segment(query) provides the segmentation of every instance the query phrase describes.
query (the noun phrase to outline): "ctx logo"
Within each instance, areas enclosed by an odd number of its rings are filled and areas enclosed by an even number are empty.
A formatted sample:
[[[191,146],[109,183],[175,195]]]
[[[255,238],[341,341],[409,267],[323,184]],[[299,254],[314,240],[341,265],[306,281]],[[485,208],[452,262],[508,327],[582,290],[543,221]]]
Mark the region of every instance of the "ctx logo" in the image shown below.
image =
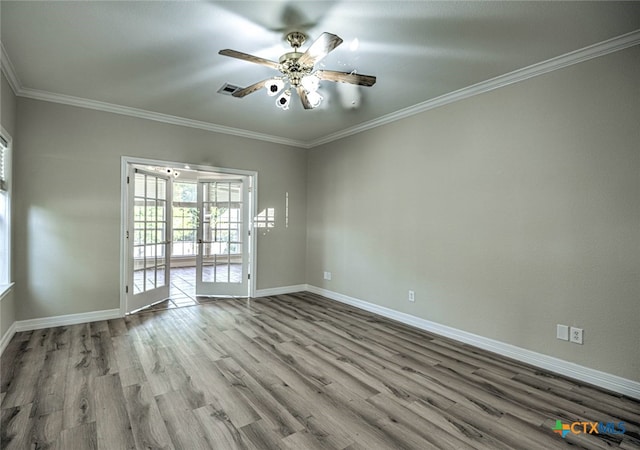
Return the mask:
[[[624,422],[620,422],[616,424],[610,422],[606,423],[596,422],[573,422],[569,424],[561,423],[563,422],[557,419],[553,431],[560,434],[563,439],[568,433],[577,434],[624,434],[626,430],[625,429]]]

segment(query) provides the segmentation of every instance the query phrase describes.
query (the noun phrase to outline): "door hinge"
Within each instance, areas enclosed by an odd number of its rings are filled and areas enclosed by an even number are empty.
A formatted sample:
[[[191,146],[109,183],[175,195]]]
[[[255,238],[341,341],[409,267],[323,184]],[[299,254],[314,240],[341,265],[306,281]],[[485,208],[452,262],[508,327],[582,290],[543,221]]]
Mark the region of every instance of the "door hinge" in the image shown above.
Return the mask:
[[[125,293],[128,293],[129,290],[128,285],[125,287]]]
[[[126,239],[129,239],[129,232],[127,229],[126,234]]]
[[[127,176],[127,184],[131,183],[130,182],[130,178],[131,177]]]
[[[248,278],[250,281],[251,278],[251,274],[248,274]]]

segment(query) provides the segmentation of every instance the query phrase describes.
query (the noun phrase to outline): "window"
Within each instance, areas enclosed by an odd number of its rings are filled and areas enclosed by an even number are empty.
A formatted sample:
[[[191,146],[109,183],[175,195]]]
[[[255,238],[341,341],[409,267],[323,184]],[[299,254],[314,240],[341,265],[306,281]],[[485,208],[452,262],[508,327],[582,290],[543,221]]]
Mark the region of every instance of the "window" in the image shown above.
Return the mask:
[[[0,135],[0,294],[11,281],[10,264],[11,257],[10,250],[11,246],[10,235],[10,224],[11,168],[10,141],[3,131]]]

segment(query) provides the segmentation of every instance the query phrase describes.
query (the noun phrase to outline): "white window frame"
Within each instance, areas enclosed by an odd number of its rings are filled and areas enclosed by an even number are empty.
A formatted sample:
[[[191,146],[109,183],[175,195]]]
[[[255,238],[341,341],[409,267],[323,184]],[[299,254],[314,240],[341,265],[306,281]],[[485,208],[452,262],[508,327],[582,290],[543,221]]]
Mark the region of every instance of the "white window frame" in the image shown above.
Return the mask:
[[[0,249],[2,249],[2,253],[0,253],[0,299],[13,287],[11,266],[12,252],[11,227],[12,221],[11,213],[12,181],[12,141],[11,137],[4,128],[0,126],[0,137],[2,141],[0,143],[4,149],[3,167],[4,171],[4,189],[0,189],[0,195],[5,197],[4,211],[0,211],[6,218],[6,223],[4,229],[0,228]]]

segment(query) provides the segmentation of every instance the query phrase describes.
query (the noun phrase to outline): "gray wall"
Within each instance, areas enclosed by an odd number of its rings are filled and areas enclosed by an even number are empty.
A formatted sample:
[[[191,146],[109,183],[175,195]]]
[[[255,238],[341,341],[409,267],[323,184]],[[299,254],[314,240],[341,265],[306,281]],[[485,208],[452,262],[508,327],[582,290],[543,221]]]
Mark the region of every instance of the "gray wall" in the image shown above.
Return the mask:
[[[640,381],[640,186],[640,47],[634,47],[420,114],[309,151],[307,283],[452,327],[631,379]],[[555,339],[556,323],[583,327],[585,342],[582,346]],[[416,303],[407,302],[408,289],[415,289]],[[332,281],[323,281],[322,271],[332,271]]]
[[[7,81],[3,72],[0,75],[0,123],[5,130],[14,138],[16,107],[16,98]],[[12,289],[0,302],[0,339],[3,337],[16,319],[14,291]],[[12,253],[15,255],[15,251]]]
[[[15,260],[17,316],[19,320],[119,308],[119,288],[121,201],[121,155],[258,171],[258,210],[268,207],[276,208],[276,227],[266,235],[258,234],[257,289],[305,284],[306,218],[306,150],[113,114],[23,98],[18,98],[18,121],[16,133],[17,150],[14,160],[15,188]],[[285,192],[289,192],[289,228],[284,228]]]

